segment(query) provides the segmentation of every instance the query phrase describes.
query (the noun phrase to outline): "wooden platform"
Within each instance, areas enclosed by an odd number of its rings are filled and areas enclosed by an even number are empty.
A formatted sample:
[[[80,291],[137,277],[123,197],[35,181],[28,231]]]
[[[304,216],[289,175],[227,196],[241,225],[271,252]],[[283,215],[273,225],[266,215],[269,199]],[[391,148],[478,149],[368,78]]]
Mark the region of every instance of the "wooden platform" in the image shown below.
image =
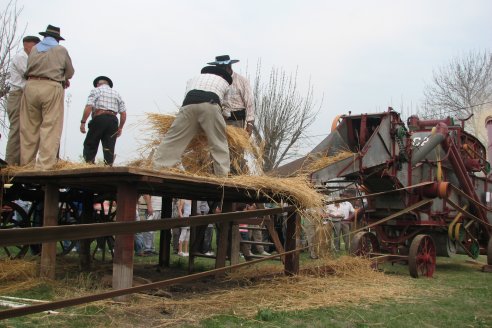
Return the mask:
[[[220,201],[224,203],[223,210],[232,209],[232,202],[271,202],[272,199],[280,202],[275,193],[262,189],[263,194],[259,194],[256,189],[237,186],[226,178],[220,180],[131,167],[96,167],[90,168],[65,169],[56,171],[27,171],[16,173],[14,177],[10,177],[10,183],[32,186],[44,189],[44,226],[57,226],[59,190],[67,188],[80,190],[84,209],[82,213],[83,223],[90,223],[94,196],[98,194],[113,194],[117,203],[116,222],[127,222],[135,220],[138,195],[147,194],[163,197],[162,217],[167,218],[171,217],[172,205],[172,198],[180,198],[197,200]],[[131,287],[133,276],[133,260],[134,234],[116,235],[113,263],[113,288],[120,289]],[[56,242],[47,242],[43,244],[41,258],[41,276],[54,279],[56,254]],[[299,218],[293,211],[287,220],[287,236],[286,251],[295,250],[299,227]],[[170,238],[168,231],[162,231],[159,264],[164,266],[169,264]],[[228,238],[220,238],[215,267],[225,267]],[[285,257],[286,272],[294,274],[298,272],[299,264],[298,254],[293,253]],[[81,257],[81,262],[90,261],[87,249]],[[231,224],[221,222],[221,228],[231,229]]]

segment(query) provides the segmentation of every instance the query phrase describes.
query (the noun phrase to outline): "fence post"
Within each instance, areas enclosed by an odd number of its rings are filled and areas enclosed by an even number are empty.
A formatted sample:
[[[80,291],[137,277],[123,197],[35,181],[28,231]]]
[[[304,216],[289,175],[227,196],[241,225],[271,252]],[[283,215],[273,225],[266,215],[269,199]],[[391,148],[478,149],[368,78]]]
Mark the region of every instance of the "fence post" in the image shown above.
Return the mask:
[[[288,212],[287,217],[286,237],[285,246],[285,251],[291,251],[296,249],[298,243],[297,241],[300,235],[300,215],[295,211],[291,211],[293,212]],[[285,274],[290,275],[295,275],[299,273],[299,252],[294,252],[286,255],[285,258],[284,270]]]
[[[45,186],[44,201],[44,205],[43,226],[56,226],[58,223],[58,214],[59,192],[58,186],[53,184],[48,184]],[[42,243],[40,270],[40,277],[51,279],[55,279],[56,257],[56,242]]]
[[[133,266],[134,244],[134,234],[127,234],[123,235],[117,235],[115,238],[115,244],[113,264],[113,277],[112,284],[114,289],[122,289],[132,287],[133,279]],[[130,183],[120,183],[117,188],[117,207],[116,222],[122,222],[135,221],[138,195],[134,185]],[[128,295],[116,297],[115,300],[120,301],[126,301],[129,297]]]

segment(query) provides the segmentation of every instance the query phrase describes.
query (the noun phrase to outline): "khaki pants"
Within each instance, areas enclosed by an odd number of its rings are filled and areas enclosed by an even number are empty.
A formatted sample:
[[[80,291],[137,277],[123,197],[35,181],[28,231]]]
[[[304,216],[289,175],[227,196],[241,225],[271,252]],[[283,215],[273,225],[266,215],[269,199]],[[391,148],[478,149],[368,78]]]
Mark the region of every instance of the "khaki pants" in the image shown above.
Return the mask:
[[[157,169],[164,167],[172,167],[180,161],[182,154],[195,135],[203,130],[206,134],[211,155],[213,159],[214,173],[218,176],[227,176],[230,169],[229,151],[225,129],[225,122],[222,116],[219,104],[201,103],[188,105],[181,108],[171,127],[164,137],[155,154],[153,166]]]
[[[23,92],[20,88],[19,90],[11,91],[9,92],[7,106],[7,112],[10,124],[9,127],[9,132],[7,144],[6,149],[6,154],[5,161],[10,165],[20,165],[20,111],[21,101]]]
[[[57,157],[59,149],[63,125],[64,109],[64,90],[61,84],[55,81],[41,80],[29,80],[26,84],[21,102],[20,121],[21,130],[20,135],[21,152],[20,157],[20,165],[27,165],[35,164],[35,169],[45,170],[53,168],[57,161]]]

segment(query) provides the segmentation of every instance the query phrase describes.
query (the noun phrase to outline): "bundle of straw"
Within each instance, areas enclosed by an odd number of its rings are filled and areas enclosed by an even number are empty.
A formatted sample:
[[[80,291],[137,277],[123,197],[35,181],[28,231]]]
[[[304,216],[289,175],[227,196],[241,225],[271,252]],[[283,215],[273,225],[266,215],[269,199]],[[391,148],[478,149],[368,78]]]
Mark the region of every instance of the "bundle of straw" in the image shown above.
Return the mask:
[[[243,157],[246,152],[252,155],[255,160],[253,165],[257,168],[261,167],[260,163],[262,148],[252,143],[251,139],[246,130],[232,126],[226,126],[227,139],[231,156],[231,166],[238,174],[242,173],[246,173]],[[187,172],[194,174],[202,174],[207,175],[212,174],[212,160],[209,154],[209,149],[207,139],[205,133],[199,133],[189,144],[182,157],[182,163]],[[162,139],[169,129],[174,121],[175,116],[166,114],[151,113],[147,113],[145,123],[147,132],[144,141],[145,143],[141,149],[142,153],[149,154],[146,159],[142,164],[150,166],[153,151],[160,143]]]

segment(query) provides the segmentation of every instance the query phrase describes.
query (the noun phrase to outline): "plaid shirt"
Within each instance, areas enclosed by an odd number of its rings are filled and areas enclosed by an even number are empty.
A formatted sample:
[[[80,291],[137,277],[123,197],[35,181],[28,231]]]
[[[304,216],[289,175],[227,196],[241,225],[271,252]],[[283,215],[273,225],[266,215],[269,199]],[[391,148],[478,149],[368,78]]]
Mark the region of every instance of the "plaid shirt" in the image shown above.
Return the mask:
[[[97,109],[110,110],[119,113],[125,112],[126,110],[125,104],[118,92],[114,91],[109,85],[104,84],[94,89],[90,92],[88,99],[87,104],[93,107],[93,112]]]
[[[233,82],[231,86],[231,90],[227,97],[226,101],[231,111],[246,109],[246,122],[255,121],[255,112],[253,96],[249,82],[246,78],[234,72],[232,73]]]
[[[201,74],[187,81],[185,97],[188,92],[192,90],[199,90],[203,91],[212,92],[216,94],[219,98],[222,106],[227,106],[224,104],[225,98],[231,88],[224,78],[214,74]]]

